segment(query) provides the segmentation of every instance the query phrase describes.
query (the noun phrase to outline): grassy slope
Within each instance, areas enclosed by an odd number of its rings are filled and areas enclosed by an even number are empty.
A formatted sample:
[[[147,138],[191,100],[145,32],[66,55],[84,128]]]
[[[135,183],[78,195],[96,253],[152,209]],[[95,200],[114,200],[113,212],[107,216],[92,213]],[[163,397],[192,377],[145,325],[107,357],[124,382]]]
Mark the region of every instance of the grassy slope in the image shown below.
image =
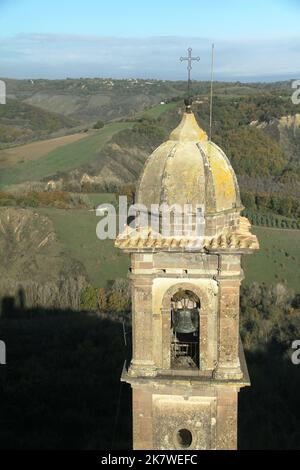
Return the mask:
[[[300,231],[296,230],[283,230],[260,227],[254,227],[252,230],[258,237],[260,244],[260,250],[258,253],[245,257],[244,264],[245,276],[246,274],[245,282],[248,283],[255,281],[260,282],[266,282],[267,284],[276,283],[280,281],[286,280],[289,287],[293,288],[296,292],[300,292],[300,274],[299,270],[300,262]]]
[[[86,193],[87,202],[90,208],[94,208],[95,205],[96,207],[101,204],[109,203],[115,205],[116,203],[116,195],[113,193]]]
[[[97,133],[79,141],[66,145],[64,145],[50,152],[46,155],[37,160],[24,162],[15,168],[9,168],[1,172],[0,179],[0,188],[7,185],[19,183],[26,181],[32,181],[39,180],[45,177],[49,177],[60,171],[73,169],[94,158],[95,152],[110,140],[114,133],[127,128],[131,127],[134,123],[121,122],[123,123],[113,123],[106,126]]]
[[[170,102],[172,103],[163,104],[165,105],[159,104],[157,105],[152,107],[147,110],[137,113],[137,117],[143,116],[143,114],[146,114],[154,119],[158,119],[163,113],[178,106],[178,103],[174,102]]]
[[[37,132],[41,130],[52,131],[56,130],[62,127],[72,127],[78,123],[69,118],[55,112],[46,111],[38,107],[19,101],[8,98],[5,106],[0,106],[0,120],[5,124],[15,126],[27,127]]]
[[[116,250],[112,240],[99,240],[96,235],[96,227],[99,220],[94,211],[82,210],[38,209],[38,211],[50,217],[54,224],[58,239],[65,245],[65,253],[71,257],[82,262],[86,268],[88,276],[93,285],[98,286],[105,286],[107,281],[119,277],[126,277],[129,264],[128,256],[122,254],[120,250]],[[102,198],[100,202],[104,202],[106,198]]]
[[[101,241],[97,239],[95,231],[98,219],[93,211],[83,210],[37,209],[50,217],[54,224],[59,240],[63,242],[66,251],[71,257],[80,261],[84,264],[91,281],[96,286],[104,286],[107,280],[126,276],[129,263],[129,258],[113,247],[113,241],[109,240]],[[286,280],[289,287],[293,288],[296,292],[300,292],[300,274],[298,268],[300,264],[300,231],[273,229],[262,227],[254,227],[253,230],[258,237],[260,244],[260,251],[255,254],[246,256],[243,262],[246,277],[244,282],[249,283],[254,281],[272,284]],[[89,196],[92,205],[107,202],[114,203],[114,194],[94,194]]]
[[[128,265],[128,258],[114,249],[112,241],[99,241],[95,235],[97,220],[93,212],[73,210],[65,211],[50,209],[44,209],[54,222],[59,237],[64,243],[71,256],[83,262],[87,270],[91,280],[96,285],[104,285],[106,280],[116,277],[125,276]],[[259,253],[246,257],[244,264],[247,283],[254,281],[272,283],[286,280],[289,286],[299,291],[299,280],[298,267],[300,263],[300,231],[279,230],[262,227],[257,227],[253,229],[258,235],[261,247]],[[114,123],[108,125],[96,134],[89,136],[81,141],[60,147],[34,162],[26,162],[17,169],[2,172],[0,184],[11,184],[27,180],[33,180],[53,175],[56,171],[69,169],[77,167],[93,158],[96,151],[110,139],[114,133],[130,127],[134,123]],[[166,105],[158,105],[151,108],[146,112],[157,119],[166,111],[175,107],[177,103],[170,103]],[[91,208],[98,203],[115,201],[113,195],[94,195],[89,195]]]
[[[76,133],[59,137],[32,142],[31,143],[2,150],[0,150],[0,170],[3,171],[3,169],[11,167],[18,164],[24,163],[30,160],[36,160],[49,153],[57,148],[74,142],[87,137],[86,133]]]
[[[65,116],[60,115],[55,112],[50,112],[42,109],[36,106],[32,106],[28,104],[15,100],[9,98],[5,106],[0,106],[0,147],[4,148],[11,145],[28,141],[29,140],[40,138],[44,138],[52,133],[61,129],[71,128],[79,124],[78,122]]]

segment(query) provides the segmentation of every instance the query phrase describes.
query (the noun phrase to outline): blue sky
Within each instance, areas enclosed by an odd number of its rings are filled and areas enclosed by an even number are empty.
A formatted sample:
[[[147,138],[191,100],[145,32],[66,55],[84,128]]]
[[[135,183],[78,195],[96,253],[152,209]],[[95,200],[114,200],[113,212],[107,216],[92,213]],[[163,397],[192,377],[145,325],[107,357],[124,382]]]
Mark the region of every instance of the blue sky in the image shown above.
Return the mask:
[[[68,77],[90,76],[139,77],[178,79],[185,78],[185,68],[177,59],[190,45],[201,58],[201,62],[195,66],[194,76],[198,79],[207,78],[209,74],[209,58],[211,43],[216,43],[216,78],[223,79],[297,78],[300,74],[300,0],[157,0],[96,0],[38,0],[0,0],[0,76],[27,77]]]

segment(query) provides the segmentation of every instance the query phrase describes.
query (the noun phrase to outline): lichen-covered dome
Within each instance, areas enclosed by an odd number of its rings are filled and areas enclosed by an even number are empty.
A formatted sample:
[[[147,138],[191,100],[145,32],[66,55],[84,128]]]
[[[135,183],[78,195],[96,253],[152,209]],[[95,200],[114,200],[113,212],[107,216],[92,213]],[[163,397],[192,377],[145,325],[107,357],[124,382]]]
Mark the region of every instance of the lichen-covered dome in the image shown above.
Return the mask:
[[[190,110],[190,104],[186,102],[187,108],[179,125],[170,135],[169,140],[157,148],[147,160],[138,185],[136,201],[137,215],[133,217],[117,237],[115,245],[126,252],[157,252],[161,251],[221,253],[249,253],[260,248],[256,236],[250,232],[250,225],[248,220],[240,215],[242,209],[238,185],[234,171],[224,152],[216,145],[208,140],[206,133],[198,125],[194,115]],[[189,204],[188,208],[183,206]]]
[[[215,144],[207,139],[207,135],[204,130],[200,128],[193,113],[185,112],[181,122],[177,128],[171,132],[169,140],[162,144],[151,154],[146,163],[139,182],[136,202],[145,205],[150,213],[152,204],[160,204],[165,203],[169,205],[176,204],[191,204],[194,209],[198,205],[203,205],[205,215],[240,209],[241,205],[238,184],[234,171],[224,152]]]

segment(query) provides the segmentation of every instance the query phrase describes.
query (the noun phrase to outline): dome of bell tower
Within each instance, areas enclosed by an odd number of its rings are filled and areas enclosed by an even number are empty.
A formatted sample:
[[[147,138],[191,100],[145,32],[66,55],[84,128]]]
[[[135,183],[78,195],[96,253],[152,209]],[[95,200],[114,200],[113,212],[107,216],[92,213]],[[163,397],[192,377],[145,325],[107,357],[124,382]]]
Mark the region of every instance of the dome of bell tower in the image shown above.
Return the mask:
[[[206,132],[200,126],[188,105],[180,123],[170,134],[169,139],[158,147],[148,158],[139,180],[135,202],[142,217],[137,216],[133,224],[127,225],[117,238],[116,246],[128,250],[136,249],[163,250],[204,250],[208,251],[227,250],[243,251],[258,249],[257,237],[250,232],[250,223],[240,215],[242,208],[237,178],[229,160],[221,148],[208,139]],[[170,216],[168,234],[164,229],[165,212],[174,210],[174,215],[179,205],[183,217]]]
[[[238,210],[242,208],[237,180],[233,169],[225,153],[215,144],[209,140],[204,130],[199,127],[194,114],[188,110],[183,115],[181,122],[171,133],[168,140],[162,144],[151,154],[146,163],[140,179],[137,191],[137,203],[144,204],[151,213],[151,204],[191,204],[194,210],[197,204],[203,206],[205,215]]]

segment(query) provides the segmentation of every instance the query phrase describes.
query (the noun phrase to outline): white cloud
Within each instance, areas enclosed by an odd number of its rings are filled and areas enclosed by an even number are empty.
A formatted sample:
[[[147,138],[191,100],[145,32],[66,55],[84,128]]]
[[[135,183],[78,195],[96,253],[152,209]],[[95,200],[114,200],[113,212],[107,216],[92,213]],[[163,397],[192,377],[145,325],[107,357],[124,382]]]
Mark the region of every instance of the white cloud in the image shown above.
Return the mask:
[[[194,65],[193,75],[194,79],[208,79],[210,74],[210,47],[212,41],[208,38],[165,37],[131,38],[107,37],[35,33],[37,34],[21,34],[11,38],[0,39],[1,76],[21,78],[30,77],[52,78],[88,76],[111,76],[116,78],[131,77],[173,79],[186,79],[186,63],[180,63],[179,59],[190,45],[196,55],[200,55],[201,61]],[[217,41],[216,46],[216,79],[246,79],[266,77],[276,77],[289,78],[293,76],[297,78],[300,74],[300,38],[281,41],[267,40],[243,41]]]

